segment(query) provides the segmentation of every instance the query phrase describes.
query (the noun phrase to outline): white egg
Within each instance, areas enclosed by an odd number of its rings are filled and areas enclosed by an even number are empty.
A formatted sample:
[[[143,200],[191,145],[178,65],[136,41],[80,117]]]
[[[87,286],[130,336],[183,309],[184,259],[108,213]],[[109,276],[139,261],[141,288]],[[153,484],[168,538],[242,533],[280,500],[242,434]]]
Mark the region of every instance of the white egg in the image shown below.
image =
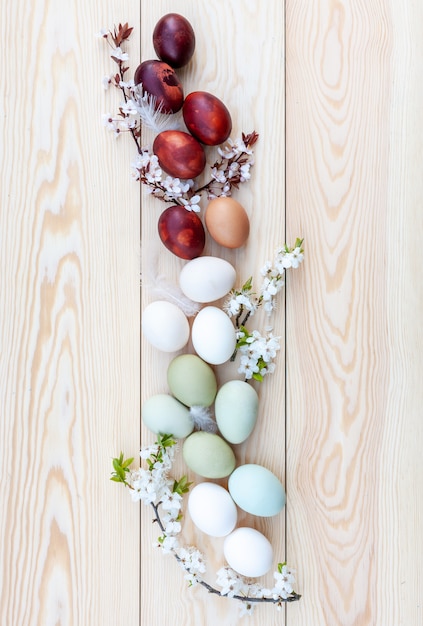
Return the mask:
[[[151,303],[144,309],[142,317],[142,331],[148,342],[158,349],[165,352],[174,352],[183,348],[188,342],[190,330],[187,318],[183,312],[179,307],[172,303],[165,301],[158,300]]]
[[[227,294],[231,290],[235,283],[236,277],[236,272],[233,266],[225,260],[217,257],[207,256],[202,256],[194,259],[186,263],[180,274],[179,281],[181,289],[186,296],[195,302],[204,303],[212,302],[221,298]]]
[[[258,577],[264,575],[271,569],[273,560],[273,550],[271,545],[267,538],[257,530],[247,527],[239,527],[226,537],[223,548],[225,558],[230,567],[240,574],[247,577]]]
[[[228,316],[219,308],[212,306],[207,306],[199,311],[193,323],[192,328],[191,335],[193,346],[198,356],[208,363],[214,365],[221,364],[229,360],[235,350],[236,342],[236,335],[234,326]]]
[[[214,537],[222,537],[227,535],[234,529],[237,522],[237,510],[236,506],[227,490],[218,484],[205,482],[196,485],[190,493],[188,501],[188,510],[193,522],[198,529],[207,534]]]

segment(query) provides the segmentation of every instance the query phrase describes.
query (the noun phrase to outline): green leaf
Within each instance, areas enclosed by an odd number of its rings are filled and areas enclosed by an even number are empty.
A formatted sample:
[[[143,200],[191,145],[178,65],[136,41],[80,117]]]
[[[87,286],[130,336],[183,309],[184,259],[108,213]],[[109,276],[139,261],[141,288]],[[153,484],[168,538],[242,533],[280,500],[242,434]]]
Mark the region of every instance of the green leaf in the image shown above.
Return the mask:
[[[250,291],[252,288],[252,276],[250,276],[247,281],[246,281],[242,287],[242,291]]]
[[[264,377],[258,371],[257,373],[253,373],[253,377],[256,381],[261,382],[263,381]]]
[[[174,480],[173,491],[181,495],[188,493],[189,489],[189,488],[193,483],[188,481],[187,476],[183,475],[179,481]]]
[[[121,463],[122,468],[127,470],[128,471],[127,469],[131,464],[134,460],[133,456],[132,458],[129,458],[122,462]]]
[[[122,482],[119,476],[115,475],[112,475],[110,479],[111,481],[118,482]]]

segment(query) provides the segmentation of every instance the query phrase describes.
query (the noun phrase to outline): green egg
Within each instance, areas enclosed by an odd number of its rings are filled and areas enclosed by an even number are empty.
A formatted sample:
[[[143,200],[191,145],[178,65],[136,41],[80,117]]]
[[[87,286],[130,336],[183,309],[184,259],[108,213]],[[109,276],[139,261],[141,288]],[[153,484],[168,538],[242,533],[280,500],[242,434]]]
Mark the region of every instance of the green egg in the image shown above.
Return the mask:
[[[195,406],[210,406],[213,402],[215,398],[217,390],[217,384],[215,374],[212,368],[199,357],[191,354],[183,354],[174,358],[169,365],[167,373],[167,378],[169,387],[173,395],[181,402],[188,407]]]
[[[234,470],[236,461],[234,453],[230,446],[219,435],[202,431],[198,431],[190,435],[185,441],[183,445],[183,456],[185,461],[189,468],[199,475],[206,478],[222,478],[228,476]]]
[[[172,396],[165,394],[157,394],[145,401],[142,407],[142,419],[147,428],[154,433],[171,434],[176,438],[184,438],[192,433],[194,426],[193,421],[188,408]]]
[[[286,501],[285,491],[279,479],[269,470],[261,465],[251,464],[246,464],[238,467],[231,475],[228,482],[228,489],[233,499],[238,506],[245,511],[254,515],[265,517],[273,516],[280,512],[284,506]]]
[[[238,444],[246,440],[253,430],[257,420],[258,406],[258,394],[250,384],[240,380],[233,380],[224,384],[217,393],[215,401],[215,415],[217,424],[221,434],[227,441],[234,444]]]

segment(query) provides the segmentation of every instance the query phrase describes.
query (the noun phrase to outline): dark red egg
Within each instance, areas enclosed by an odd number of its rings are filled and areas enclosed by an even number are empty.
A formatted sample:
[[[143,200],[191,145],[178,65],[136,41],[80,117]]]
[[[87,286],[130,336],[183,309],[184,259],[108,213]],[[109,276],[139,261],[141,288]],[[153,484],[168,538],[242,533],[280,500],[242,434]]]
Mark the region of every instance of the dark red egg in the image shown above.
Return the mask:
[[[201,220],[196,213],[186,210],[183,206],[176,205],[165,209],[161,215],[158,222],[158,230],[160,239],[168,250],[182,259],[191,260],[201,255],[204,249],[205,243],[205,231]]]
[[[183,104],[184,98],[183,88],[180,81],[173,68],[163,61],[153,60],[146,60],[139,65],[136,70],[134,76],[135,85],[142,84],[143,92],[147,92],[156,98],[156,110],[161,104],[163,113],[175,113],[181,109]]]
[[[222,101],[209,92],[197,91],[189,94],[185,99],[182,110],[184,121],[189,132],[201,142],[207,145],[219,145],[227,140],[232,130],[232,122],[230,114],[227,108]]]
[[[176,13],[169,13],[161,18],[157,23],[153,32],[153,43],[154,49],[158,57],[172,67],[177,68],[184,66],[189,62],[193,55],[195,47],[195,36],[194,31],[189,21],[184,17]]]
[[[197,177],[204,169],[206,162],[206,158],[204,150],[200,143],[192,136],[186,132],[175,130],[166,130],[158,134],[153,143],[153,152],[157,157],[161,168],[171,176],[183,179],[191,179]]]

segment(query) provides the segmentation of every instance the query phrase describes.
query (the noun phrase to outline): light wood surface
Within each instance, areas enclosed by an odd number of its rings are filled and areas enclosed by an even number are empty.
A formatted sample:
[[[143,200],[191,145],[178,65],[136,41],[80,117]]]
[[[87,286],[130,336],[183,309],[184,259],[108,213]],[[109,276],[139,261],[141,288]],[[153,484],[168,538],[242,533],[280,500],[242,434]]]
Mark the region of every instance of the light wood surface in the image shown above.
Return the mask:
[[[103,42],[94,36],[103,25],[111,25],[122,16],[138,24],[140,7],[126,3],[40,2],[2,5],[1,25],[3,42],[10,52],[4,64],[1,94],[0,321],[1,380],[0,403],[1,481],[0,548],[0,623],[5,626],[90,625],[139,622],[139,539],[139,513],[109,481],[112,456],[139,443],[139,191],[129,180],[127,162],[132,153],[130,145],[118,144],[102,129],[101,114],[109,108],[100,81],[111,66]],[[130,47],[135,56],[139,55],[139,38],[134,37]]]
[[[297,571],[297,590],[304,597],[279,613],[271,606],[259,606],[248,624],[335,626],[420,626],[422,619],[423,428],[421,375],[423,291],[420,279],[423,181],[421,173],[423,120],[420,83],[423,72],[423,9],[418,2],[295,0],[260,2],[256,0],[161,0],[154,2],[55,3],[18,1],[1,7],[1,29],[5,58],[1,91],[0,320],[0,424],[1,468],[0,533],[0,624],[6,626],[91,626],[115,624],[209,626],[238,624],[236,603],[188,587],[176,562],[151,546],[158,534],[147,507],[134,505],[125,490],[109,482],[112,456],[122,450],[130,456],[155,437],[140,425],[141,401],[167,388],[164,372],[172,355],[159,354],[140,335],[141,310],[155,297],[151,286],[159,274],[175,281],[183,264],[157,241],[157,218],[165,206],[142,191],[129,174],[135,146],[126,136],[116,140],[101,127],[101,113],[114,112],[120,99],[116,91],[102,91],[101,78],[113,70],[105,43],[94,34],[123,20],[136,27],[129,44],[130,68],[155,55],[150,37],[157,19],[170,10],[184,14],[193,25],[198,39],[194,59],[180,74],[186,93],[197,88],[214,92],[231,109],[235,137],[255,129],[260,135],[251,179],[236,195],[249,213],[252,233],[245,249],[225,253],[208,239],[205,252],[222,256],[235,264],[240,282],[255,275],[279,243],[305,236],[306,259],[301,269],[288,276],[286,295],[272,321],[283,345],[275,374],[260,386],[259,425],[247,443],[236,450],[238,462],[261,462],[278,474],[288,489],[285,513],[266,522],[241,516],[271,538],[277,560],[287,560]],[[222,562],[221,542],[200,537],[187,519],[183,539],[205,551],[211,576]],[[220,384],[234,375],[237,369],[227,365],[217,370]],[[145,131],[143,141],[147,146],[153,136]],[[141,301],[139,285],[140,255],[142,271]],[[179,459],[176,470],[187,471]]]

